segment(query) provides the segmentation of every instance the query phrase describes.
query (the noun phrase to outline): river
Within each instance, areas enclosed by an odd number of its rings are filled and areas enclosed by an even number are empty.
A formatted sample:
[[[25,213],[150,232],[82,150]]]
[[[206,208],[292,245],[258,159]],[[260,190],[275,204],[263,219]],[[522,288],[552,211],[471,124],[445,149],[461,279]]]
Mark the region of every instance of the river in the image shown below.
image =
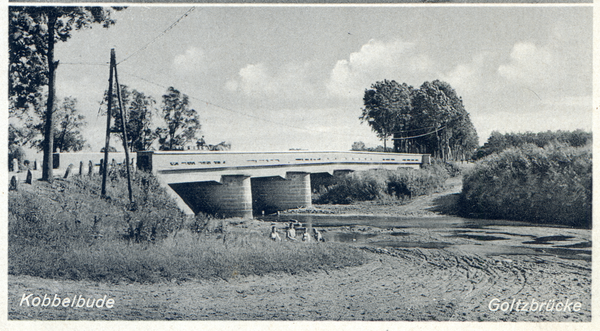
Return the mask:
[[[591,261],[591,231],[587,229],[580,229],[561,226],[551,226],[522,222],[498,220],[469,219],[451,216],[429,216],[409,217],[405,216],[343,215],[290,214],[279,216],[266,216],[259,219],[275,224],[282,232],[290,221],[296,221],[299,232],[308,231],[312,234],[313,227],[321,231],[326,241],[345,242],[360,246],[431,249],[432,248],[458,250],[488,256],[526,255],[544,259],[553,258]]]

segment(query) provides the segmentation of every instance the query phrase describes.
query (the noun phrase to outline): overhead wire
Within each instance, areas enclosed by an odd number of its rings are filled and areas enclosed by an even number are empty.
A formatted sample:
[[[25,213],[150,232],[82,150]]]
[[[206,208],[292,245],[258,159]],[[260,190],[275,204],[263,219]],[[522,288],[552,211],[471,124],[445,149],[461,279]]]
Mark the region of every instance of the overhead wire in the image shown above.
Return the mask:
[[[191,8],[187,10],[184,14],[175,21],[168,27],[149,42],[145,45],[136,51],[135,51],[125,58],[116,64],[119,64],[124,62],[131,58],[131,57],[144,50],[159,39],[161,37],[164,35],[174,27],[183,19],[189,15],[195,8],[196,7],[191,7]]]
[[[311,132],[317,132],[322,133],[324,132],[295,126],[267,119],[235,110],[222,106],[213,103],[193,96],[189,96],[190,98],[204,103],[207,105],[217,108],[240,115],[266,122],[299,130]],[[132,57],[146,49],[160,38],[166,34],[191,13],[196,7],[192,7],[164,30],[143,46],[127,56],[122,60],[116,63],[118,65],[128,60]],[[161,84],[149,80],[134,74],[124,72],[124,74],[135,77],[152,84],[165,88],[168,88]],[[108,63],[82,63],[62,63],[69,65],[92,65],[107,66]],[[391,139],[394,140],[409,139],[428,135],[441,130],[441,128],[437,130],[429,133],[411,137],[393,138]],[[426,129],[431,127],[426,128],[398,131],[394,133],[411,132]],[[329,132],[341,136],[350,136],[350,135],[336,132]],[[104,100],[102,100],[99,109],[99,115],[104,101]],[[368,137],[361,135],[351,135],[356,137]]]
[[[435,130],[424,134],[413,136],[408,137],[392,138],[392,140],[404,140],[417,138],[429,135],[437,132],[445,128],[445,126],[442,127]]]
[[[250,114],[222,106],[216,104],[193,96],[187,96],[190,98],[199,101],[207,105],[227,111],[233,113],[265,122],[275,124],[281,126],[309,132],[313,132],[324,133],[323,131],[320,131],[291,125],[277,121],[271,120],[258,116]],[[122,74],[134,77],[154,85],[167,89],[168,87],[162,84],[157,83],[135,74],[128,73],[122,71]],[[335,132],[329,132],[341,136],[368,137],[364,135],[354,135],[346,134]],[[372,136],[367,136],[370,138]]]

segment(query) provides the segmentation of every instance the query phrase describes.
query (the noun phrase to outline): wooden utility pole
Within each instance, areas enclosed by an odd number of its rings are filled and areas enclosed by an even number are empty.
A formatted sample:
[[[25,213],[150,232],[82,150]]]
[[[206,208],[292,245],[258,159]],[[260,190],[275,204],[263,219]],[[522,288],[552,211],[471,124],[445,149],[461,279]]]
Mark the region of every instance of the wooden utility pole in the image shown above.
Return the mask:
[[[125,114],[123,110],[120,89],[116,64],[115,63],[114,70],[115,80],[117,91],[118,102],[120,111],[120,115],[122,124],[122,135],[123,145],[125,152],[126,157],[125,161],[127,169],[128,186],[128,190],[130,203],[133,203],[132,189],[131,180],[130,166],[129,161],[129,151],[127,139],[126,124],[126,118]]]
[[[113,69],[116,63],[115,58],[115,53],[114,48],[111,51],[110,59],[109,80],[108,97],[107,124],[106,131],[105,146],[103,164],[102,182],[101,191],[101,197],[106,197],[106,185],[108,162],[108,158],[110,139],[111,128],[110,128],[113,91]]]

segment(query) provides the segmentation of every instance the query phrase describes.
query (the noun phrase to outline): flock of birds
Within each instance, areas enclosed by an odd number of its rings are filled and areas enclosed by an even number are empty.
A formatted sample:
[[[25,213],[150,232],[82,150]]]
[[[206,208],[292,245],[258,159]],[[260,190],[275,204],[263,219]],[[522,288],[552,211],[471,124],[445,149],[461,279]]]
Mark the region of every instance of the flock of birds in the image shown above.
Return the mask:
[[[302,229],[302,224],[296,220],[292,220],[292,221],[288,223],[285,234],[286,240],[294,241],[298,240],[296,232],[296,228]],[[270,237],[274,241],[282,241],[282,239],[277,231],[276,226],[272,224]],[[313,236],[315,241],[319,242],[323,242],[325,241],[320,231],[314,228],[313,229]],[[301,241],[308,242],[312,240],[309,232],[305,229],[302,235]]]

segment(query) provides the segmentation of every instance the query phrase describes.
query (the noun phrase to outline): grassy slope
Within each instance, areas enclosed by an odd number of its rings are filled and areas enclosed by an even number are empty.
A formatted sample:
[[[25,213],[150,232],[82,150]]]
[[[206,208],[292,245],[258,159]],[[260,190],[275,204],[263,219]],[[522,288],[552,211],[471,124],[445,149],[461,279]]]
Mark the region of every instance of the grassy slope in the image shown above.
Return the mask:
[[[134,181],[135,205],[128,204],[125,180],[115,174],[108,185],[109,200],[99,197],[99,177],[73,177],[66,181],[57,179],[52,185],[44,182],[36,182],[31,186],[22,184],[18,192],[11,192],[9,198],[9,273],[13,275],[27,275],[57,279],[140,282],[159,282],[165,280],[195,278],[229,278],[238,275],[261,275],[273,272],[296,272],[358,265],[367,261],[364,253],[347,245],[333,243],[309,244],[286,242],[275,243],[270,241],[267,230],[237,231],[226,225],[228,221],[197,219],[193,226],[189,224],[152,177],[139,173]]]

